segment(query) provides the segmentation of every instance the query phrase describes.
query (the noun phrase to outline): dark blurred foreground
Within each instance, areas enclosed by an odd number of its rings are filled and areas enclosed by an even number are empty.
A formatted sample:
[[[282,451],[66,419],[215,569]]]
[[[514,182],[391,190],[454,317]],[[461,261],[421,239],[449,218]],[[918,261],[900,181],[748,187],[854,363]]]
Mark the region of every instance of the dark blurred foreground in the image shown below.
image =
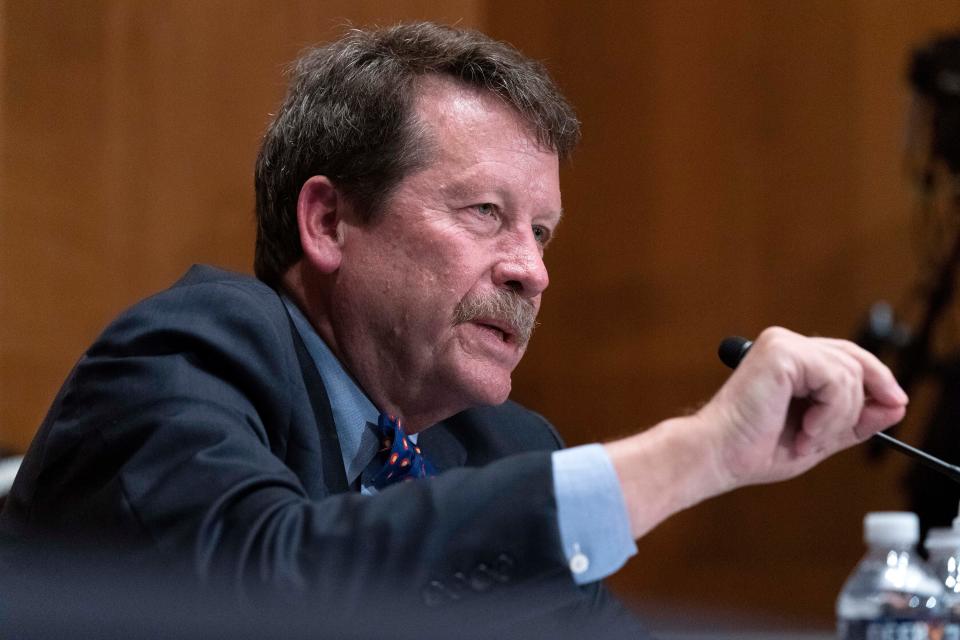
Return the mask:
[[[0,637],[28,640],[54,638],[139,640],[147,638],[219,640],[335,638],[356,639],[398,637],[475,639],[484,638],[571,638],[591,640],[637,638],[635,627],[617,620],[575,616],[557,620],[544,614],[546,603],[534,593],[518,594],[511,604],[444,611],[412,608],[400,593],[369,593],[359,602],[332,602],[329,596],[317,598],[302,594],[242,594],[230,589],[201,584],[186,572],[118,554],[115,549],[68,548],[46,544],[27,547],[4,542],[0,547]],[[830,632],[778,632],[783,626],[736,618],[723,611],[699,611],[693,605],[646,611],[659,640],[829,640]]]
[[[401,584],[391,593],[365,593],[360,600],[348,602],[326,593],[321,598],[301,593],[241,593],[232,587],[201,584],[190,572],[178,570],[176,562],[162,565],[108,548],[66,547],[49,543],[28,545],[0,542],[0,637],[26,640],[56,638],[137,640],[142,638],[234,640],[261,638],[357,638],[405,637],[470,639],[475,638],[636,638],[636,627],[624,620],[569,616],[559,619],[550,615],[549,601],[526,589],[506,603],[439,610],[411,606]]]

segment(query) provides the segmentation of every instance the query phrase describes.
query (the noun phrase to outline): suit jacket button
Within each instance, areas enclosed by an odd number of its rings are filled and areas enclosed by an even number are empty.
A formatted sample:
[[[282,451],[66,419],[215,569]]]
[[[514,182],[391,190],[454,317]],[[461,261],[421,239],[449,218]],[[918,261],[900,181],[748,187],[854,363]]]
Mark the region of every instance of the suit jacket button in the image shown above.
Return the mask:
[[[435,580],[429,583],[428,586],[423,589],[422,594],[424,602],[428,607],[435,607],[440,605],[447,600],[447,592],[442,583]]]
[[[509,582],[513,574],[516,564],[514,559],[507,554],[501,553],[497,558],[494,563],[493,571],[497,580],[502,583]]]
[[[494,581],[494,577],[488,566],[480,562],[471,572],[469,578],[470,585],[473,590],[479,592],[483,592],[490,589]]]
[[[469,583],[467,576],[463,573],[459,571],[453,574],[452,590],[455,592],[460,592],[464,591]]]

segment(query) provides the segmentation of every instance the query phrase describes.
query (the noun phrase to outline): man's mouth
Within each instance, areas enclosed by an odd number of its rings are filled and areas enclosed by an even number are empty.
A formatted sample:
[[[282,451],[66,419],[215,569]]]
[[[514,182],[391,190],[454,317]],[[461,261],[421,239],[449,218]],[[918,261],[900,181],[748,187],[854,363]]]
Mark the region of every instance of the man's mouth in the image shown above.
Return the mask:
[[[493,320],[485,319],[476,319],[471,322],[485,329],[490,331],[499,337],[504,343],[512,343],[516,342],[516,334],[508,325]]]

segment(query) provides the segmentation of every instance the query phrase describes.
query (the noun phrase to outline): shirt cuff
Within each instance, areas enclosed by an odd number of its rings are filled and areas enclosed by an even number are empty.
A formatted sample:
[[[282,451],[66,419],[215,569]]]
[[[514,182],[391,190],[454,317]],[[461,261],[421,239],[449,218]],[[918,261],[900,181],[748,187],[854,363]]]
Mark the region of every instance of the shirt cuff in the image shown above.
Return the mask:
[[[552,457],[553,476],[561,541],[573,579],[579,585],[597,581],[617,571],[636,551],[622,490],[610,459],[602,445],[591,444],[553,452]]]

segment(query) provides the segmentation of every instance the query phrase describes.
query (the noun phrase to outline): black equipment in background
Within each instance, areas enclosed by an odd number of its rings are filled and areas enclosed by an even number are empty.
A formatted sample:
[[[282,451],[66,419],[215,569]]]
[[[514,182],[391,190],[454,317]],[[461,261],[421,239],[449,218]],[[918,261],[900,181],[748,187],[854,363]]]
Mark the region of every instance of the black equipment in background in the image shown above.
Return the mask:
[[[914,97],[914,110],[908,137],[910,158],[920,196],[919,238],[920,278],[910,302],[917,315],[910,328],[898,321],[889,305],[878,303],[871,309],[868,319],[855,338],[858,343],[888,361],[902,387],[909,393],[921,382],[933,384],[934,397],[919,448],[950,462],[960,461],[960,332],[953,326],[958,309],[956,297],[958,270],[960,266],[960,32],[936,39],[913,52],[907,77]],[[960,502],[960,486],[923,466],[912,465],[905,480],[911,509],[919,515],[923,532],[933,527],[950,525]],[[881,447],[872,443],[872,453],[880,455]]]

